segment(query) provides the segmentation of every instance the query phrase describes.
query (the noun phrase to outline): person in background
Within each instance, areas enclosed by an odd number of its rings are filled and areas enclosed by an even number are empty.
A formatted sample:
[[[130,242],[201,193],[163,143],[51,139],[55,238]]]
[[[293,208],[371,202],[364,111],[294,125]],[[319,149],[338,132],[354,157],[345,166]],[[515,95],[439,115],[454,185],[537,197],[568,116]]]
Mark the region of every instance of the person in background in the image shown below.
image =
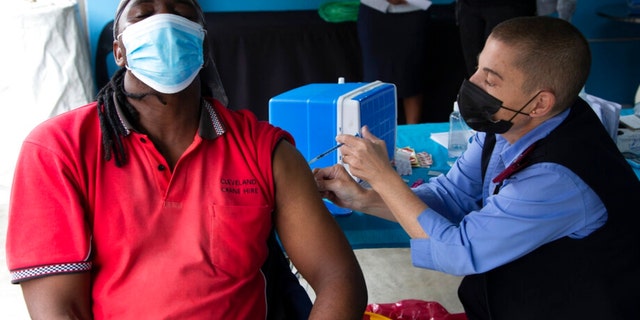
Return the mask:
[[[640,284],[640,236],[636,229],[640,221],[637,209],[640,182],[591,108],[578,95],[588,76],[591,60],[589,45],[579,30],[563,19],[540,16],[515,18],[505,21],[494,28],[479,56],[478,69],[469,80],[464,80],[459,90],[458,101],[462,116],[472,129],[477,131],[467,149],[448,172],[412,189],[395,172],[386,154],[384,142],[362,127],[362,138],[338,135],[343,160],[349,172],[341,164],[314,170],[319,191],[330,200],[341,206],[398,222],[409,235],[412,261],[415,266],[463,276],[458,293],[468,319],[634,319],[640,312],[638,288]],[[364,189],[348,172],[371,185]]]
[[[405,123],[412,124],[421,122],[423,111],[424,90],[426,79],[426,38],[428,16],[427,12],[419,7],[409,4],[404,0],[362,0],[358,11],[357,28],[363,62],[363,81],[368,82],[379,80],[396,85],[397,94],[401,107],[404,112]]]
[[[7,237],[7,259],[13,283],[20,283],[32,319],[289,319],[361,319],[368,300],[364,278],[351,247],[318,194],[310,168],[294,146],[292,136],[244,111],[232,111],[223,105],[226,99],[208,50],[203,11],[195,0],[122,0],[115,15],[113,53],[120,68],[98,95],[97,101],[46,121],[31,132],[22,145],[12,190]],[[275,298],[267,294],[282,283],[270,282],[274,275],[263,271],[272,256],[284,258],[273,229],[294,266],[314,290],[316,297],[309,311],[296,314],[274,314],[277,300],[288,312],[297,301],[311,301],[303,290],[304,297],[284,297],[291,292],[277,291]],[[286,270],[277,270],[296,279],[285,260]]]
[[[458,25],[463,56],[469,77],[474,73],[476,68],[478,55],[481,51],[487,37],[495,26],[501,22],[515,17],[526,16],[536,16],[537,0],[456,0],[456,21]]]
[[[556,14],[558,18],[565,19],[563,20],[571,21],[573,15],[576,9],[577,5],[577,0],[537,0],[537,15],[547,15]]]

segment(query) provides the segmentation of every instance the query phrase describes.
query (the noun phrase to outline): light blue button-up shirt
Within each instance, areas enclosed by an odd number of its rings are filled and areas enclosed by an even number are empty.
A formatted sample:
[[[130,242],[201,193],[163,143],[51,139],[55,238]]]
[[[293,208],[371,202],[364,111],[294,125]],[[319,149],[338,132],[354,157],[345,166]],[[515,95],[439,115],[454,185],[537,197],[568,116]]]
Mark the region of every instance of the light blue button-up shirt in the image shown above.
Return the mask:
[[[483,183],[481,175],[481,157],[485,134],[480,132],[474,136],[468,148],[447,174],[432,178],[429,182],[417,187],[414,191],[429,207],[418,218],[419,223],[428,235],[429,239],[412,239],[410,243],[413,264],[418,267],[436,270],[455,275],[465,275],[485,272],[519,258],[547,243],[566,236],[573,238],[583,238],[603,225],[607,218],[607,212],[601,200],[578,176],[564,166],[547,162],[533,164],[505,180],[498,194],[492,195],[495,185],[491,180],[510,164],[532,143],[546,136],[568,116],[568,110],[542,124],[511,145],[501,135],[496,135],[496,143],[487,170],[486,179]]]

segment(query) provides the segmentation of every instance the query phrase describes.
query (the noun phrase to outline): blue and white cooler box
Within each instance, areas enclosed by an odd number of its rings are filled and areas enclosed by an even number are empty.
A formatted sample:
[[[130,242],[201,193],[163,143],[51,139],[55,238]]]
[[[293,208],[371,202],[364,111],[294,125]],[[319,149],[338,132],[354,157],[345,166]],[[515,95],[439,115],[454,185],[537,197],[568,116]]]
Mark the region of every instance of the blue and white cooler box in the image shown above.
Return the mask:
[[[297,148],[308,161],[336,145],[335,137],[339,134],[357,134],[362,126],[367,125],[371,132],[386,143],[389,159],[393,160],[395,149],[397,122],[397,113],[396,90],[395,85],[378,81],[368,83],[318,83],[305,85],[280,94],[270,99],[269,104],[269,122],[291,133],[296,141]],[[336,151],[311,164],[311,168],[320,167],[326,167],[341,162],[340,152]]]
[[[269,104],[269,122],[291,133],[295,140],[297,148],[308,161],[337,145],[334,137],[339,134],[358,134],[362,126],[367,125],[372,133],[385,142],[389,159],[393,160],[395,153],[397,122],[397,101],[395,85],[378,81],[368,83],[320,83],[310,84],[285,92],[270,99]],[[342,162],[339,150],[338,150],[309,165],[313,168],[330,166]],[[329,211],[335,215],[350,215],[351,210],[339,207],[325,199],[325,203]]]

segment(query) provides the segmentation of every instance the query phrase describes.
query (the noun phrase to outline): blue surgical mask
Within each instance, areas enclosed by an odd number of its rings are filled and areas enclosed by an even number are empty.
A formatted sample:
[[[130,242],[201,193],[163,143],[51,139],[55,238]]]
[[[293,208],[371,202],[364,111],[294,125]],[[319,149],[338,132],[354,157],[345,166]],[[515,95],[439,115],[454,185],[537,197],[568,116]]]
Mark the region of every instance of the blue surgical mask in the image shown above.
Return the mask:
[[[161,93],[172,94],[183,90],[193,82],[203,65],[203,44],[205,32],[203,26],[180,16],[171,14],[156,14],[127,27],[120,35],[126,51],[126,68],[132,72],[135,77],[150,87]]]

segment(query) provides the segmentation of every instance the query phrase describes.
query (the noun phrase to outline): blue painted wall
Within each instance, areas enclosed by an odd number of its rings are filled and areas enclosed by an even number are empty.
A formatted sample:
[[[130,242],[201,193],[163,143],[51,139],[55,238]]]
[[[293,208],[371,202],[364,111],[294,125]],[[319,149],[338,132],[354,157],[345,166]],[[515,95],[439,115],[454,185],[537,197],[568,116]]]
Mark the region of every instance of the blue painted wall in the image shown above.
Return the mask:
[[[578,0],[577,8],[572,21],[585,35],[589,39],[593,55],[593,62],[591,74],[586,86],[586,91],[591,94],[623,104],[632,104],[637,89],[640,84],[640,24],[636,24],[614,21],[598,16],[597,12],[600,7],[610,4],[624,4],[627,0]],[[334,0],[242,0],[200,0],[201,5],[205,11],[229,12],[238,11],[316,10],[322,3]],[[88,31],[92,55],[95,55],[96,44],[100,31],[106,23],[112,20],[119,0],[86,0],[85,6],[87,17]],[[453,0],[435,0],[434,3],[451,3]]]
[[[223,12],[246,11],[268,11],[291,10],[313,10],[328,0],[242,0],[200,0],[199,2],[204,11]],[[118,4],[121,0],[85,0],[85,7],[87,19],[87,23],[91,46],[92,54],[95,54],[95,49],[98,37],[100,32],[106,23],[113,19]]]
[[[614,4],[625,5],[627,0],[578,0],[577,9],[571,21],[585,34],[590,43],[593,59],[591,74],[586,86],[587,92],[609,100],[628,105],[633,104],[636,91],[640,83],[640,25],[626,22],[614,21],[597,15],[598,10],[604,6]]]

